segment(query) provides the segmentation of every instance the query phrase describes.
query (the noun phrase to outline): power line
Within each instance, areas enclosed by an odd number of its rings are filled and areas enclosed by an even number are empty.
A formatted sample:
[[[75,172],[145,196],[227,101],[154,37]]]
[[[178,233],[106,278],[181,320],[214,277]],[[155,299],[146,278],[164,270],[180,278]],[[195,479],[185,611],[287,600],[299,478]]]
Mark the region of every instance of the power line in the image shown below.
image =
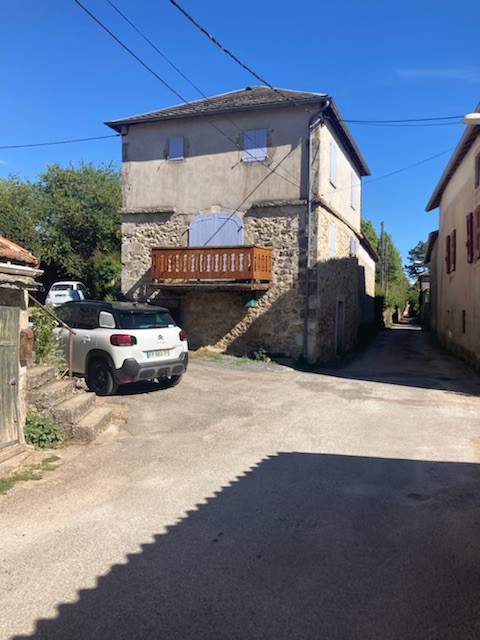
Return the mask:
[[[274,87],[266,80],[240,59],[222,44],[200,24],[184,9],[174,0],[168,0],[174,6],[198,29],[218,47],[238,64],[263,84],[268,87],[284,99],[290,102],[295,106],[310,114],[311,112],[290,96],[286,95],[280,90]]]
[[[110,0],[107,0],[108,4],[148,43],[163,59],[207,101],[211,101],[211,98],[208,96],[163,52]],[[227,120],[254,145],[258,149],[262,149],[227,113],[222,116]],[[224,134],[231,142],[240,150],[246,151],[253,160],[253,156],[248,150],[242,149],[241,145],[226,134]],[[296,180],[296,177],[287,168],[281,167],[284,172]],[[262,161],[258,161],[269,170],[271,168]],[[277,174],[283,178],[284,176]],[[298,183],[296,186],[300,186]]]
[[[76,139],[71,139],[59,141],[55,141],[36,143],[23,144],[15,145],[8,145],[0,146],[1,150],[36,147],[56,145],[75,143],[118,137],[120,137],[120,134],[113,134],[101,136],[91,137]]]
[[[462,125],[462,122],[454,122],[418,123],[399,123],[377,122],[379,123],[372,122],[352,121],[348,121],[349,124],[357,124],[365,126],[384,127],[427,127],[450,126],[455,126]],[[327,119],[331,119],[326,116]],[[343,120],[339,121],[347,122]]]
[[[416,167],[426,163],[448,153],[452,152],[455,147],[452,147],[448,149],[429,157],[414,163],[380,176],[365,181],[361,183],[362,187],[376,181],[384,179]],[[323,197],[351,189],[351,186],[343,189],[339,189],[318,195],[320,194],[313,194],[318,197]]]
[[[105,31],[125,50],[158,80],[181,100],[185,105],[192,106],[190,102],[186,99],[159,75],[125,44],[91,12],[78,0],[72,0],[80,7]],[[229,135],[203,114],[198,114],[211,126],[239,149],[243,150],[236,141],[232,139]],[[278,176],[297,187],[299,185],[292,183],[287,177],[278,174]],[[270,166],[260,160],[262,165],[272,172],[273,172]],[[248,150],[244,150],[249,155],[253,158],[255,157]]]

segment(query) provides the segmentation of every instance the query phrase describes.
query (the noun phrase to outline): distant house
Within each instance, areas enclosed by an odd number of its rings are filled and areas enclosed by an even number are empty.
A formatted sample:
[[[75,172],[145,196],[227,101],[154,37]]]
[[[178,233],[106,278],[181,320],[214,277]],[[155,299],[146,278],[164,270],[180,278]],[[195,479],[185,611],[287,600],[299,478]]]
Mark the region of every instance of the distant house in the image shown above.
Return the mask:
[[[23,429],[26,411],[26,366],[31,353],[29,349],[33,343],[28,336],[28,291],[37,289],[35,278],[43,273],[38,268],[38,260],[27,250],[0,236],[0,398],[1,402],[0,419],[0,462],[18,453],[24,449]]]
[[[430,270],[430,307],[431,325],[444,345],[477,366],[480,366],[480,156],[480,125],[468,125],[460,140],[425,210],[430,211],[439,208],[439,229],[430,235],[427,250],[427,260]],[[480,112],[480,104],[476,111]]]
[[[169,307],[186,329],[192,347],[208,346],[241,354],[263,346],[273,353],[296,358],[304,356],[311,362],[327,360],[355,345],[359,326],[373,322],[376,255],[361,231],[361,179],[370,172],[332,98],[322,94],[253,87],[198,101],[105,123],[122,134],[123,214],[122,235],[122,289],[127,298],[141,297]]]

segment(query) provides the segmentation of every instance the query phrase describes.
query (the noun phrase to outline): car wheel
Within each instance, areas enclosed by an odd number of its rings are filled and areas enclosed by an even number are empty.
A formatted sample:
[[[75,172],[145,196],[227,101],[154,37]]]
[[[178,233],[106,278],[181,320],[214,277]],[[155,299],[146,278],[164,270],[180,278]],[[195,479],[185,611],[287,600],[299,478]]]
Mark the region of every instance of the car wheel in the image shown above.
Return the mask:
[[[183,374],[179,374],[181,375],[174,375],[168,378],[162,379],[158,379],[158,382],[162,388],[168,388],[173,387],[179,384],[182,378]]]
[[[101,359],[96,359],[89,363],[86,382],[90,390],[100,396],[105,396],[112,395],[116,392],[118,385],[115,381],[108,363]]]

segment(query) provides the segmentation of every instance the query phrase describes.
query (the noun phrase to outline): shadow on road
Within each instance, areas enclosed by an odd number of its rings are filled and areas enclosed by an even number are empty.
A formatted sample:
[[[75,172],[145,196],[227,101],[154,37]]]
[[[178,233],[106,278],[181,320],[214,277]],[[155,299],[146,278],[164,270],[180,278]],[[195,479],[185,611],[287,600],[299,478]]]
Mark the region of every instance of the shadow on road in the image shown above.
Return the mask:
[[[480,395],[480,376],[475,370],[459,359],[445,352],[430,333],[422,330],[419,326],[406,324],[397,324],[393,328],[380,331],[367,346],[335,362],[303,371],[342,378],[377,382],[389,384],[430,389],[443,390],[466,395]]]
[[[56,619],[38,621],[34,635],[16,637],[53,640],[100,639],[230,640],[241,639],[416,640],[471,639],[480,637],[480,544],[480,468],[474,464],[355,457],[299,453],[281,453],[267,458],[186,515],[184,519],[144,546],[140,553],[129,555],[125,564],[113,566],[108,574],[99,578],[96,588],[80,591],[77,603],[60,605]],[[162,510],[152,489],[152,509]]]

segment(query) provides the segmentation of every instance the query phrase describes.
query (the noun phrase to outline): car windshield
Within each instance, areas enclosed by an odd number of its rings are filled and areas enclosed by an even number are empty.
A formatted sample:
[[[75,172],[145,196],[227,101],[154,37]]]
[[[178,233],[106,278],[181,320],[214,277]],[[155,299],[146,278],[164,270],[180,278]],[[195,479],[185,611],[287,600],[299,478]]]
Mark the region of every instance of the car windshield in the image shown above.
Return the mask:
[[[58,284],[60,285],[55,285],[52,287],[52,291],[62,291],[71,290],[73,289],[73,285],[69,284]]]
[[[167,312],[146,312],[124,313],[119,314],[120,329],[152,329],[170,327],[176,326],[172,318]]]

